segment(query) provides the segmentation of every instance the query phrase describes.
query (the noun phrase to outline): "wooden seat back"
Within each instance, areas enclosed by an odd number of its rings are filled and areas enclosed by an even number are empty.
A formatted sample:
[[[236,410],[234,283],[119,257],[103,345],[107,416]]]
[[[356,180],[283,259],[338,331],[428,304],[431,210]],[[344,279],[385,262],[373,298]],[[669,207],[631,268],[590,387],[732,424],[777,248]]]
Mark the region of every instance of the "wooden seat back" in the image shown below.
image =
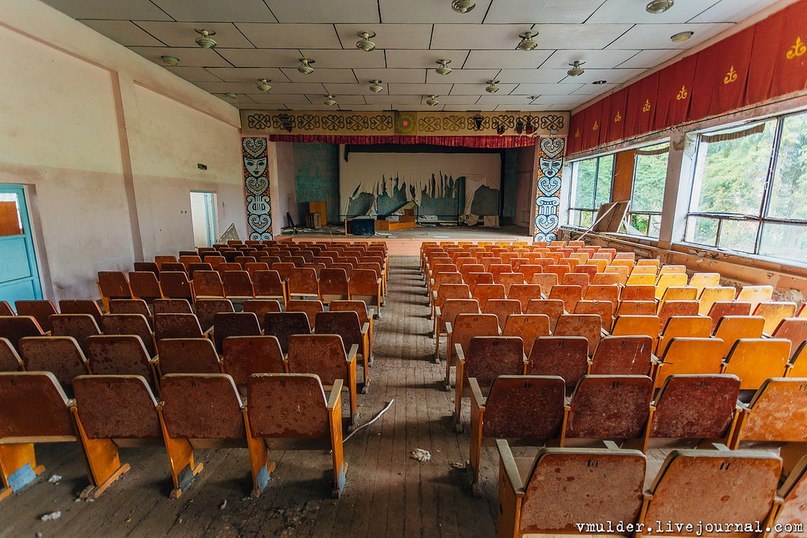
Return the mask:
[[[133,297],[145,300],[146,302],[151,303],[155,299],[162,298],[162,290],[158,279],[158,275],[151,271],[134,271],[129,273],[129,279],[132,295]]]
[[[587,339],[588,345],[587,355],[592,355],[600,341],[602,332],[602,322],[601,317],[597,314],[564,314],[561,315],[553,332],[554,336],[581,336]]]
[[[767,302],[772,300],[773,293],[774,289],[772,285],[758,285],[754,286],[743,286],[739,291],[736,298],[738,301],[749,302],[752,304],[751,312],[754,312],[758,305],[763,302]]]
[[[613,322],[613,317],[614,309],[613,305],[610,301],[594,300],[582,300],[577,303],[574,314],[587,314],[599,316],[601,321],[600,327],[610,332]]]
[[[322,298],[328,297],[345,298],[349,296],[348,279],[347,273],[344,269],[332,268],[326,268],[321,271],[319,282],[319,293]]]
[[[163,402],[162,413],[167,434],[171,438],[200,439],[245,439],[245,431],[241,399],[232,378],[225,374],[168,374],[161,380],[161,398]]]
[[[73,421],[68,408],[68,399],[54,374],[50,372],[36,371],[34,372],[0,372],[0,445],[10,439],[15,443],[37,442],[50,440],[59,441],[73,440],[75,436]]]
[[[787,364],[790,357],[791,344],[789,340],[769,338],[740,338],[735,343],[728,355],[724,372],[737,375],[742,381],[741,390],[757,390],[768,378],[784,376]]]
[[[132,298],[132,293],[126,275],[120,271],[98,271],[98,284],[101,295],[107,299]]]
[[[195,298],[225,297],[224,289],[221,278],[218,272],[212,271],[197,271],[192,282]]]
[[[284,288],[280,273],[275,270],[270,270],[264,271],[256,271],[253,275],[253,284],[256,297],[284,297]]]
[[[151,315],[146,301],[142,299],[118,299],[109,301],[109,314],[139,314],[149,319]]]
[[[562,300],[558,299],[534,299],[529,301],[526,311],[527,314],[544,314],[548,316],[550,320],[550,328],[554,330],[558,320],[564,312],[564,305]]]
[[[689,281],[688,286],[696,288],[697,292],[696,296],[700,297],[705,287],[720,287],[720,273],[704,273],[706,272],[699,273],[695,272],[691,277]]]
[[[669,319],[674,316],[698,316],[699,304],[696,300],[667,300],[661,302],[659,306],[658,315],[660,321],[661,327],[665,327]]]
[[[754,315],[761,316],[765,319],[765,324],[763,330],[765,334],[772,334],[783,320],[795,316],[796,310],[796,305],[794,302],[776,301],[764,301],[759,303],[754,311]]]
[[[648,376],[586,375],[580,380],[572,396],[567,422],[566,438],[618,439],[632,439],[641,437],[648,419],[653,390],[653,380]]]
[[[281,312],[282,308],[280,303],[278,300],[270,299],[252,299],[244,301],[243,305],[243,312],[251,312],[256,315],[261,329],[263,330],[264,317],[266,313],[274,312],[273,313]]]
[[[550,327],[550,320],[548,316],[544,314],[512,314],[507,317],[502,333],[503,336],[515,336],[520,337],[523,343],[524,352],[528,357],[532,350],[536,338],[543,336],[548,336],[551,334]]]
[[[564,302],[564,310],[567,312],[573,312],[577,303],[582,299],[583,293],[582,287],[578,285],[570,285],[560,284],[552,287],[548,295],[548,299],[558,299]]]
[[[277,338],[273,336],[234,336],[227,338],[224,342],[221,367],[223,372],[231,376],[238,387],[243,390],[247,386],[250,375],[258,373],[285,373],[285,364],[281,347]]]
[[[658,316],[652,315],[620,315],[616,318],[611,335],[645,335],[650,336],[653,340],[653,345],[656,346],[661,328],[660,320]]]
[[[159,368],[161,376],[172,374],[188,374],[193,373],[208,374],[221,372],[220,361],[212,342],[205,338],[166,338],[158,341],[159,361]]]
[[[457,380],[457,384],[465,382],[471,377],[476,378],[479,384],[488,388],[499,375],[522,375],[524,368],[524,361],[523,344],[520,338],[511,336],[476,336],[471,338],[467,348],[464,348],[465,362],[462,380]]]
[[[694,316],[675,316],[668,319],[665,324],[656,349],[656,354],[661,357],[666,350],[666,347],[673,338],[682,337],[693,337],[708,338],[712,333],[711,319],[706,316],[692,315]]]
[[[621,296],[621,301],[655,301],[655,287],[651,285],[634,285],[628,284],[622,289]]]
[[[515,299],[489,299],[484,305],[482,309],[483,313],[496,315],[498,320],[500,329],[504,326],[508,317],[513,314],[521,314],[521,303]]]
[[[660,300],[661,302],[668,301],[697,301],[698,289],[690,286],[668,286]]]
[[[251,312],[219,312],[214,315],[213,330],[214,341],[217,352],[221,353],[223,349],[223,343],[226,338],[233,336],[260,336],[262,332],[256,315]]]
[[[154,301],[153,305],[154,315],[161,314],[189,314],[193,313],[191,303],[188,299],[180,298],[175,299],[159,299]]]
[[[552,288],[559,284],[559,278],[557,274],[547,272],[543,273],[534,273],[529,283],[538,284],[541,288],[541,292],[544,296],[548,296]]]
[[[15,349],[19,349],[18,345],[20,340],[25,337],[42,336],[43,332],[41,328],[34,318],[30,316],[0,316],[0,338],[4,338],[8,340]]]
[[[290,336],[297,334],[310,334],[311,332],[308,315],[304,312],[280,312],[276,313],[266,313],[264,316],[264,323],[265,335],[276,337],[283,353],[288,353]]]
[[[90,370],[96,375],[122,375],[141,376],[150,381],[154,378],[149,358],[154,355],[148,352],[142,339],[138,336],[130,334],[110,335],[90,336],[87,341],[87,358]]]
[[[612,304],[615,312],[618,305],[620,294],[620,288],[616,285],[593,284],[588,287],[584,296],[585,300],[607,301]]]
[[[467,351],[471,339],[475,336],[499,336],[498,318],[493,314],[486,314],[460,313],[455,317],[455,322],[452,326],[452,333],[451,340],[452,344],[459,344],[463,351]]]
[[[565,384],[563,379],[557,376],[541,376],[501,375],[494,380],[485,403],[484,421],[482,427],[482,436],[490,438],[506,438],[559,439],[564,418]]]
[[[627,315],[656,315],[657,307],[655,301],[644,301],[624,300],[619,303],[619,306],[616,312],[616,317]]]
[[[320,312],[316,314],[315,334],[337,334],[341,336],[344,345],[347,350],[353,345],[358,345],[361,349],[362,341],[362,327],[357,313],[353,311],[329,311],[325,312]]]
[[[709,314],[713,304],[719,301],[735,301],[736,289],[730,286],[706,286],[702,291],[698,298],[700,305],[699,314],[704,315]]]
[[[715,301],[708,312],[709,317],[712,319],[712,332],[716,328],[720,320],[725,316],[747,316],[751,315],[751,304],[747,302],[727,301]]]
[[[669,287],[682,287],[687,285],[688,279],[686,273],[661,273],[659,276],[655,284],[655,299],[661,299]]]
[[[723,358],[727,357],[737,340],[744,338],[761,338],[763,334],[764,320],[761,316],[723,316],[718,323],[713,334],[716,338],[722,339],[724,343],[723,354]]]
[[[542,336],[535,339],[526,368],[526,375],[540,375],[559,376],[563,378],[568,388],[574,387],[582,376],[586,374],[588,363],[588,340],[582,336]]]
[[[651,366],[652,346],[652,339],[644,334],[634,336],[607,336],[603,337],[593,354],[588,373],[595,375],[649,375]]]
[[[76,376],[91,373],[84,353],[77,343],[76,339],[68,336],[51,336],[49,337],[27,337],[20,340],[19,347],[19,352],[27,371],[51,371],[62,386],[68,389],[72,386],[72,381]]]
[[[775,442],[779,443],[788,442],[807,443],[807,378],[785,378],[775,377],[765,381],[755,394],[742,416],[733,448],[743,441]]]
[[[656,374],[656,388],[660,388],[668,376],[679,374],[717,374],[722,372],[722,354],[723,344],[722,340],[715,338],[685,337],[675,337],[670,340],[662,357],[662,361]]]
[[[307,316],[312,329],[316,326],[316,313],[324,311],[324,306],[322,302],[318,300],[291,300],[287,302],[286,311],[289,312],[305,312]]]
[[[0,338],[0,372],[14,372],[24,370],[23,363],[17,351],[7,338]]]
[[[52,327],[51,334],[54,336],[69,336],[75,338],[82,350],[86,352],[86,341],[89,336],[101,334],[101,330],[96,322],[94,317],[88,314],[53,314],[50,319]]]
[[[155,339],[158,344],[163,338],[203,338],[203,332],[196,316],[191,313],[180,313],[176,314],[154,314],[154,331]]]
[[[58,312],[53,302],[46,300],[17,300],[15,304],[18,316],[29,316],[33,317],[44,331],[48,332],[52,330],[51,323],[49,317]]]
[[[795,524],[803,524],[805,518],[804,513],[804,507],[807,503],[807,456],[801,458],[780,488],[778,494],[781,502],[772,514],[771,523],[771,528],[784,530],[795,528]],[[777,538],[786,536],[785,532],[778,533],[774,531],[771,535]]]
[[[288,438],[305,439],[328,438],[330,434],[329,418],[327,411],[327,401],[320,378],[313,374],[302,373],[286,374],[261,373],[251,376],[248,383],[248,414],[251,433],[256,437],[271,438]]]
[[[783,338],[791,341],[791,352],[795,353],[795,350],[799,348],[807,339],[807,318],[798,318],[792,317],[783,319],[772,333],[772,337],[777,338]]]
[[[222,312],[235,312],[233,304],[229,299],[221,298],[207,298],[197,299],[194,304],[194,310],[202,330],[206,331],[213,326],[215,314]]]
[[[136,375],[85,375],[75,378],[73,385],[79,418],[85,434],[90,439],[163,439],[157,408],[157,402],[147,381],[148,378]]]
[[[350,311],[354,312],[358,315],[360,324],[363,325],[370,322],[371,318],[366,302],[359,300],[333,300],[329,306],[329,311],[335,312]],[[443,308],[445,311],[445,302]]]
[[[318,375],[323,385],[333,385],[336,379],[348,380],[348,368],[346,351],[341,336],[333,334],[320,334],[302,335],[298,334],[290,336],[287,363],[289,373],[310,373]]]
[[[529,303],[532,299],[542,299],[540,285],[522,283],[524,284],[513,284],[510,288],[507,294],[507,298],[518,300],[521,304],[522,311],[526,310]]]

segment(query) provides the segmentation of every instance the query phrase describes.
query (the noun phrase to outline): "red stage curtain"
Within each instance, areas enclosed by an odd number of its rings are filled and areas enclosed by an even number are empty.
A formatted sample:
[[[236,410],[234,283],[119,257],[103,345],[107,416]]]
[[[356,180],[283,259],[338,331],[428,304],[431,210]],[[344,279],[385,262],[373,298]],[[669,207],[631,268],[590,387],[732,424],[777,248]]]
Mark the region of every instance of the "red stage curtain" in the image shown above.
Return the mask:
[[[332,135],[290,135],[273,134],[268,136],[270,141],[281,142],[312,142],[336,144],[426,144],[459,147],[492,148],[502,148],[525,147],[537,145],[537,139],[530,136],[385,136],[354,136]]]
[[[659,73],[657,72],[646,77],[629,86],[628,91],[626,110],[624,136],[629,137],[639,135],[650,131],[653,125],[653,119],[657,103]]]
[[[689,107],[692,96],[696,62],[697,55],[692,55],[673,64],[660,71],[659,76],[658,100],[653,125],[653,130],[659,130],[682,123],[687,120]]]
[[[600,143],[600,135],[602,119],[602,107],[603,103],[602,100],[588,107],[586,115],[584,116],[583,141],[583,148],[586,149],[598,146]]]
[[[790,93],[807,89],[807,31],[804,24],[807,19],[807,1],[801,1],[790,6],[755,25],[754,41],[751,53],[751,64],[744,104],[751,105],[776,97]]]
[[[721,41],[698,53],[695,74],[693,93],[690,109],[689,120],[695,120],[740,108],[743,102],[748,75],[754,31],[754,27],[750,27]]]
[[[567,155],[573,153],[577,152],[582,150],[582,137],[583,115],[584,110],[578,113],[573,115],[570,120],[569,133],[567,147]]]
[[[604,142],[611,142],[622,139],[624,135],[627,98],[628,93],[626,89],[621,89],[608,97],[607,104],[603,106],[603,117],[606,124],[604,135]]]

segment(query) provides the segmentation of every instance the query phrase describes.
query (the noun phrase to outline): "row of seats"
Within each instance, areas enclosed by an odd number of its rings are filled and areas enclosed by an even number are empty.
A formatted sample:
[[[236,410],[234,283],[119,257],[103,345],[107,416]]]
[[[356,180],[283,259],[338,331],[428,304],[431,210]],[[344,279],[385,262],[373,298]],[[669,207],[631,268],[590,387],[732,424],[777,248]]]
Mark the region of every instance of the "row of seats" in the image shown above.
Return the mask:
[[[161,380],[159,402],[144,377],[132,375],[81,375],[73,380],[75,400],[69,400],[54,375],[48,372],[0,372],[0,437],[2,485],[0,499],[19,491],[45,470],[36,460],[34,444],[52,442],[79,442],[85,457],[90,485],[82,494],[82,498],[97,498],[131,467],[120,458],[119,448],[150,446],[167,452],[173,486],[171,497],[176,499],[187,489],[202,469],[194,454],[195,448],[234,447],[248,449],[253,495],[258,496],[269,484],[275,465],[270,459],[270,449],[302,448],[331,451],[333,492],[337,497],[345,486],[347,466],[343,456],[341,406],[342,379],[332,380],[330,395],[326,394],[319,376],[306,373],[264,373],[251,375],[247,382],[247,404],[242,399],[232,377],[226,374],[168,374]]]

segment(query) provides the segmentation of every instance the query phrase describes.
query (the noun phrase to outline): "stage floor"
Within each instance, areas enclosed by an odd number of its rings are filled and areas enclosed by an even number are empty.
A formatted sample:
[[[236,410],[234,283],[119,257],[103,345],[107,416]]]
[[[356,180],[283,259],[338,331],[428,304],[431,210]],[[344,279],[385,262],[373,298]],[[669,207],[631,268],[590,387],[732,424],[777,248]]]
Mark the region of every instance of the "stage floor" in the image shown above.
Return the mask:
[[[342,241],[360,240],[365,241],[384,241],[387,245],[389,256],[418,256],[421,243],[425,241],[531,241],[527,228],[515,226],[504,226],[497,228],[491,228],[476,226],[454,226],[450,227],[434,226],[419,226],[412,229],[378,233],[373,236],[355,236],[345,235],[342,227],[326,227],[316,230],[298,232],[295,234],[285,233],[275,238],[282,240],[305,241],[323,239]]]

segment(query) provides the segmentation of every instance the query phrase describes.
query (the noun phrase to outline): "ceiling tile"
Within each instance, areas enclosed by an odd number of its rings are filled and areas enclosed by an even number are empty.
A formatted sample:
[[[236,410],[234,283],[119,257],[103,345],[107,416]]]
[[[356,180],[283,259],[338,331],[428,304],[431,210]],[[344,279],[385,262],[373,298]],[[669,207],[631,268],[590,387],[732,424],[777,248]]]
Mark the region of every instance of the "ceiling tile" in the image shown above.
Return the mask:
[[[453,85],[449,83],[441,84],[408,84],[394,83],[389,85],[389,94],[394,95],[409,95],[413,94],[422,95],[436,95],[449,93]]]
[[[778,0],[723,0],[713,5],[688,22],[706,23],[715,22],[739,22],[770,6],[776,4]]]
[[[226,82],[252,82],[258,79],[264,78],[274,82],[288,82],[286,76],[277,68],[233,68],[209,68],[207,71],[212,75]]]
[[[503,112],[505,111],[512,112],[518,111],[519,112],[543,112],[549,109],[544,105],[538,105],[530,104],[517,106],[505,104],[501,104],[496,106],[495,110]]]
[[[567,69],[542,69],[503,69],[497,78],[501,81],[507,83],[557,83],[567,76]]]
[[[534,30],[540,32],[535,39],[538,43],[538,49],[601,49],[606,47],[616,39],[631,28],[632,24],[597,24],[587,23],[574,25],[566,24],[541,24],[535,25]]]
[[[177,66],[169,68],[171,72],[191,82],[200,82],[204,81],[213,82],[219,82],[222,80],[202,67],[187,67]]]
[[[602,4],[603,0],[496,0],[491,6],[484,23],[582,23]]]
[[[430,83],[474,83],[483,84],[485,81],[493,79],[499,73],[499,69],[481,69],[477,70],[455,69],[448,75],[441,75],[430,69],[427,73],[426,80]]]
[[[392,95],[374,94],[372,95],[366,95],[365,97],[367,104],[419,104],[421,100],[421,95]]]
[[[467,107],[475,104],[479,100],[479,95],[439,95],[438,99],[442,104],[451,105],[459,105]]]
[[[201,67],[213,66],[214,67],[224,67],[229,65],[223,58],[216,53],[214,49],[205,49],[197,47],[178,48],[156,47],[130,47],[131,50],[152,61],[161,65],[163,64],[159,56],[166,55],[174,56],[180,60],[180,66]]]
[[[426,81],[426,70],[422,69],[355,69],[354,71],[360,82],[367,82],[374,79],[380,80],[386,83],[398,82],[401,83],[422,83]]]
[[[638,2],[634,0],[606,0],[596,11],[586,23],[644,23],[648,24],[667,23],[681,23],[686,22],[717,2],[717,0],[676,0],[674,6],[665,12],[658,14],[651,14],[644,9],[646,1]]]
[[[718,24],[714,23],[694,24],[644,24],[635,26],[609,45],[608,49],[676,49],[681,50],[690,48],[716,35],[731,26],[730,24]],[[694,36],[685,42],[677,43],[671,41],[670,36],[683,31],[694,31]]]
[[[617,67],[624,68],[653,68],[683,53],[679,50],[643,50],[638,53]]]
[[[532,101],[531,106],[543,107],[552,106],[558,106],[567,107],[567,109],[571,109],[584,103],[589,99],[587,96],[580,95],[564,96],[559,96],[543,95]]]
[[[257,88],[255,82],[243,82],[239,83],[221,82],[199,82],[195,84],[205,90],[211,93],[217,93],[222,94],[226,93],[247,94],[253,94],[262,93]]]
[[[460,105],[446,104],[443,108],[444,111],[448,111],[465,112],[476,110],[481,110],[473,105],[467,106],[469,105]]]
[[[380,23],[377,0],[339,0],[338,5],[329,0],[265,0],[280,23]]]
[[[502,51],[472,50],[469,55],[463,67],[467,69],[484,68],[510,68],[514,69],[525,68],[538,68],[552,54],[552,50],[536,50],[530,51],[512,50]]]
[[[370,32],[376,32],[376,36],[370,39],[376,44],[377,49],[428,49],[431,42],[432,24],[336,24],[336,30],[345,49],[356,49],[356,43],[360,38],[356,33],[365,31]]]
[[[541,67],[544,68],[569,69],[571,63],[575,60],[585,62],[584,68],[612,68],[617,66],[624,62],[639,52],[638,50],[620,49],[606,49],[604,50],[561,50],[555,51],[552,55]]]
[[[589,96],[589,100],[593,96],[600,95],[609,92],[618,88],[619,84],[606,83],[601,85],[585,84],[573,92],[574,95],[584,95]]]
[[[477,0],[476,7],[470,12],[463,14],[453,11],[450,6],[450,0],[379,0],[382,22],[387,23],[476,23],[481,23],[492,0]]]
[[[253,23],[242,22],[235,25],[258,48],[300,49],[305,48],[341,49],[341,44],[332,24],[287,24]]]
[[[314,59],[316,63],[313,67],[330,68],[385,68],[385,61],[383,51],[373,51],[369,53],[356,49],[350,50],[337,50],[307,49],[302,51],[305,57]]]
[[[608,83],[623,83],[628,81],[643,74],[647,70],[641,69],[623,69],[585,69],[583,74],[575,77],[568,76],[561,82],[566,83],[578,83],[589,84],[595,81],[604,80]]]
[[[452,60],[449,66],[453,69],[457,69],[461,68],[468,54],[469,50],[385,50],[387,66],[391,68],[434,68],[438,67],[437,60],[442,59]]]
[[[230,104],[235,106],[240,105],[254,105],[255,101],[248,96],[244,94],[237,94],[236,98],[234,99],[227,97],[223,94],[212,94]]]
[[[334,96],[339,105],[362,105],[366,104],[363,95],[343,95],[338,93],[330,92]],[[308,99],[311,103],[321,103],[325,100],[327,93],[319,94],[307,95]]]
[[[504,50],[514,50],[519,41],[518,34],[530,28],[524,25],[490,25],[478,24],[474,25],[462,24],[435,24],[432,40],[432,47],[436,49],[481,49]]]
[[[253,100],[258,103],[270,103],[293,104],[309,104],[310,102],[305,95],[283,95],[271,93],[267,94],[267,93],[258,92],[250,95]],[[325,100],[323,96],[321,100]]]
[[[148,0],[130,0],[113,2],[109,0],[47,0],[45,3],[74,18],[79,19],[159,20],[171,20],[171,17]]]
[[[374,93],[369,90],[369,84],[354,84],[326,83],[324,85],[326,92],[338,95],[361,95],[370,94]],[[385,88],[382,94],[387,94],[386,84],[382,84]]]
[[[258,22],[276,22],[274,17],[262,0],[244,0],[232,1],[210,0],[151,0],[178,21],[206,21],[239,22],[243,21]]]
[[[217,48],[216,51],[229,62],[238,67],[289,67],[296,66],[301,56],[300,51],[293,49],[235,49]]]
[[[187,47],[196,46],[195,40],[200,35],[194,30],[203,28],[217,32],[213,37],[218,43],[217,47],[236,48],[253,48],[253,44],[241,34],[232,23],[214,23],[206,22],[198,23],[151,21],[139,21],[137,24],[149,33],[170,47]]]
[[[523,96],[519,95],[482,95],[476,103],[484,108],[492,108],[499,104],[519,105],[520,106],[530,102]]]
[[[346,105],[342,107],[340,105],[340,110],[361,111],[378,111],[389,110],[389,105],[383,105],[376,104],[372,105]]]
[[[271,93],[274,94],[291,95],[314,94],[323,94],[328,93],[321,83],[279,83],[271,82],[272,88]]]
[[[485,88],[486,84],[484,82],[479,84],[455,84],[452,88],[450,94],[453,95],[486,95]],[[515,84],[499,84],[499,94],[505,95],[510,93],[517,85]]]
[[[576,84],[570,83],[568,84],[519,84],[517,88],[511,93],[521,95],[567,95],[583,86],[582,84]]]
[[[315,64],[315,69],[313,73],[309,74],[300,73],[296,68],[283,68],[282,71],[292,82],[325,82],[348,83],[353,83],[357,82],[352,70],[348,69],[328,69],[318,68]]]
[[[82,22],[86,25],[109,38],[125,46],[161,46],[165,44],[160,41],[129,20],[83,20]]]

